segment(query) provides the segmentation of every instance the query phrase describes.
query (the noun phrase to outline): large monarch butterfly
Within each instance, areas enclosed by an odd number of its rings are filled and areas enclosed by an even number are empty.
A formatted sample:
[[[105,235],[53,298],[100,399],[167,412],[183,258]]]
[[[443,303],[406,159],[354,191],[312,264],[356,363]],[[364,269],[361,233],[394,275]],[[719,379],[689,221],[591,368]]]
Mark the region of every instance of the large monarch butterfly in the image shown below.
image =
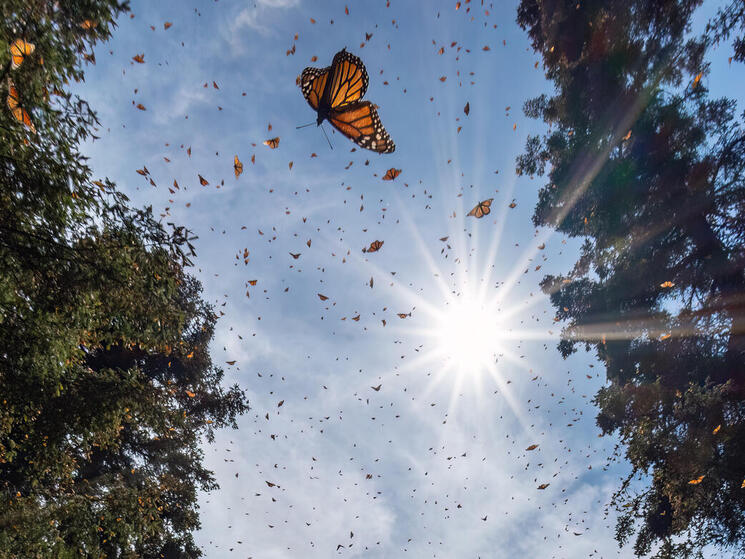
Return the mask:
[[[490,206],[494,198],[492,198],[479,202],[466,216],[473,216],[477,218],[481,218],[485,215],[490,214]]]
[[[304,96],[312,108],[317,111],[317,126],[327,119],[340,132],[363,148],[382,153],[392,153],[395,149],[395,145],[381,122],[374,105],[368,101],[360,101],[366,91],[369,80],[365,67],[360,58],[343,49],[334,56],[331,66],[322,69],[310,67],[305,68],[301,74],[299,84]]]
[[[25,57],[32,54],[35,49],[35,45],[20,38],[13,41],[9,47],[9,49],[11,56],[11,69],[15,70],[20,67]]]
[[[35,133],[35,128],[28,112],[24,108],[20,106],[20,98],[18,92],[12,82],[8,81],[8,88],[7,105],[16,120],[22,123],[30,129],[32,133]]]

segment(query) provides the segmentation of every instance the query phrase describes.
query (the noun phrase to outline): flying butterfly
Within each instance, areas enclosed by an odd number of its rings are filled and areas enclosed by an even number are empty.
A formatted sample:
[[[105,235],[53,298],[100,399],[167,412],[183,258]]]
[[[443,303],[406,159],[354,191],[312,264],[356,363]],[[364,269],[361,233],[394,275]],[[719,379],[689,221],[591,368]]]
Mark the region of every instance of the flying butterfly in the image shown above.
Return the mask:
[[[363,248],[363,252],[372,253],[372,252],[376,252],[381,249],[385,241],[376,240],[372,242],[368,248]]]
[[[15,70],[20,67],[25,57],[32,54],[35,49],[35,45],[19,38],[13,41],[9,47],[9,49],[11,56],[11,69]]]
[[[300,77],[299,82],[303,95],[312,108],[317,111],[317,126],[327,119],[337,130],[363,148],[382,153],[392,153],[395,149],[395,145],[380,120],[375,106],[368,101],[360,101],[367,89],[369,79],[365,67],[360,58],[343,49],[334,56],[331,66],[322,69],[310,67],[305,68]]]
[[[402,170],[401,169],[389,168],[385,174],[382,178],[383,181],[391,181],[401,174]]]
[[[480,202],[469,212],[468,212],[467,216],[473,216],[477,218],[481,218],[485,215],[490,214],[490,208],[493,198],[491,198]]]
[[[20,106],[20,98],[17,90],[13,84],[10,81],[8,85],[9,86],[7,100],[7,105],[15,119],[27,126],[35,134],[35,128],[28,112],[24,108]]]
[[[237,155],[235,155],[234,158],[234,171],[236,179],[238,178],[243,171],[243,165],[241,161],[239,159]]]

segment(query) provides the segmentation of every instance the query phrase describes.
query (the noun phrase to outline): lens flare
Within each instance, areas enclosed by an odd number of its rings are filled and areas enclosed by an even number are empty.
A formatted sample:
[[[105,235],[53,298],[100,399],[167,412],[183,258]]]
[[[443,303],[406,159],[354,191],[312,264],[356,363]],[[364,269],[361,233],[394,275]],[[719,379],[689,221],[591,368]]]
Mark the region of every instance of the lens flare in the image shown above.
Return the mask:
[[[501,330],[497,311],[483,302],[470,298],[465,300],[455,299],[450,302],[447,309],[438,318],[437,332],[438,352],[447,362],[447,367],[456,370],[461,374],[478,374],[493,365],[500,350],[499,345]]]

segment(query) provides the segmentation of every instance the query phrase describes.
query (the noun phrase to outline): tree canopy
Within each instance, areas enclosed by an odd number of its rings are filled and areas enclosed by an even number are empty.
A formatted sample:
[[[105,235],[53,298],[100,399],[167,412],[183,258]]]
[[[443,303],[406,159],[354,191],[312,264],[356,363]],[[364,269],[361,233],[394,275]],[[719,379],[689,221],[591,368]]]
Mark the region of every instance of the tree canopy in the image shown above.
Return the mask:
[[[126,3],[110,0],[51,1],[3,0],[0,4],[0,87],[4,108],[0,112],[0,548],[4,557],[200,557],[191,535],[198,526],[197,493],[217,488],[213,474],[204,467],[200,441],[213,441],[214,429],[236,425],[237,417],[249,409],[244,393],[236,386],[222,387],[223,371],[212,364],[209,351],[217,316],[201,296],[201,285],[187,273],[194,254],[191,233],[183,227],[157,221],[150,208],[136,209],[109,179],[95,179],[80,149],[82,141],[95,137],[97,116],[84,100],[70,93],[69,83],[84,79],[84,65],[94,63],[93,46],[109,37],[117,17],[128,9]]]
[[[559,349],[567,357],[579,343],[594,349],[606,367],[609,384],[597,394],[598,424],[604,433],[619,435],[633,470],[613,499],[620,512],[616,538],[623,544],[635,535],[635,552],[640,556],[655,551],[657,557],[689,557],[709,545],[745,553],[745,130],[734,100],[711,97],[706,86],[709,69],[708,55],[715,44],[732,49],[730,61],[743,61],[742,29],[745,22],[745,4],[737,0],[719,11],[700,36],[692,33],[690,21],[701,0],[627,1],[521,0],[517,21],[529,34],[534,49],[542,55],[546,76],[555,84],[555,93],[527,101],[524,113],[549,123],[549,131],[541,137],[530,137],[517,163],[517,173],[547,175],[534,214],[534,222],[585,240],[575,267],[562,277],[547,276],[542,284],[565,327]]]

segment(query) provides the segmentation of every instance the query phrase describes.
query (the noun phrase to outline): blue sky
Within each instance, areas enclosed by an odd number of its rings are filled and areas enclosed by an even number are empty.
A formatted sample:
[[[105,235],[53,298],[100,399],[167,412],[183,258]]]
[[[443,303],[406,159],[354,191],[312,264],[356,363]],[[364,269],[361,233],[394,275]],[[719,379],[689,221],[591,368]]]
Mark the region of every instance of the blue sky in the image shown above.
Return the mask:
[[[222,489],[201,498],[202,529],[196,536],[207,558],[231,556],[267,559],[290,557],[632,557],[630,548],[619,550],[613,538],[614,515],[604,507],[626,468],[623,464],[606,465],[616,440],[598,437],[591,400],[605,378],[591,356],[580,352],[563,362],[555,348],[560,328],[537,284],[544,274],[568,271],[577,256],[578,242],[532,226],[530,218],[542,180],[515,176],[513,164],[529,133],[543,132],[543,126],[521,115],[524,100],[551,90],[524,33],[515,24],[516,2],[468,3],[456,11],[454,2],[390,2],[277,0],[132,2],[134,18],[122,18],[111,42],[99,47],[80,92],[100,114],[101,139],[85,147],[97,177],[109,176],[138,205],[148,205],[198,234],[195,275],[203,281],[206,297],[222,313],[212,351],[215,361],[248,392],[253,410],[240,420],[240,430],[221,433],[213,447],[205,447],[207,465],[215,470]],[[325,67],[342,47],[361,57],[371,78],[367,94],[397,146],[395,154],[381,155],[358,149],[325,123],[333,150],[317,127],[295,128],[316,119],[294,80],[306,66]],[[499,331],[492,348],[495,366],[460,372],[442,345],[440,321],[470,293],[487,307]],[[732,84],[724,50],[715,51],[710,85],[727,93]],[[480,220],[464,216],[476,203],[493,197],[492,213]],[[383,182],[381,176],[391,167],[404,171],[395,181]],[[385,241],[379,253],[362,253],[373,240]],[[235,154],[245,169],[237,180],[232,172]],[[261,143],[277,135],[281,143],[274,151]],[[135,172],[146,166],[157,187]],[[144,65],[131,61],[144,53]]]

